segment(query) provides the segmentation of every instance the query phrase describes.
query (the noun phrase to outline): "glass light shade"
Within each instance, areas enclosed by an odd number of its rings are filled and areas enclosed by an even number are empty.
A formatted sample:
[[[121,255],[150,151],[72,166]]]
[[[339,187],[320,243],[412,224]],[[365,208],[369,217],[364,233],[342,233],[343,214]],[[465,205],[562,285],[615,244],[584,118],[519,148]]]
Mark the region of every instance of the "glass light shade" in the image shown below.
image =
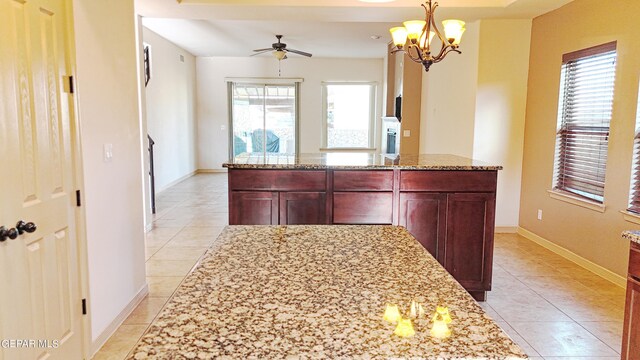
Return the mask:
[[[415,335],[415,331],[412,324],[411,319],[407,319],[401,318],[400,319],[396,328],[394,331],[394,334],[400,337],[411,337]]]
[[[401,317],[398,308],[398,306],[396,305],[387,304],[383,317],[384,320],[393,323],[397,322]]]
[[[423,49],[427,47],[426,38],[426,33],[423,33],[420,37],[419,46]],[[430,30],[428,40],[428,44],[430,44],[432,40],[435,35],[435,32],[431,31]]]
[[[416,40],[420,37],[424,28],[426,24],[426,22],[421,20],[413,20],[409,21],[405,21],[403,24],[407,31],[407,36],[409,39]]]
[[[450,43],[455,45],[459,45],[461,40],[462,35],[466,29],[465,28],[465,22],[460,20],[444,20],[442,23],[444,28],[445,36],[449,41]]]
[[[390,33],[391,33],[394,45],[400,47],[404,46],[407,40],[407,31],[405,27],[395,27],[390,29]]]
[[[281,51],[275,50],[277,51],[273,51],[273,55],[278,59],[276,60],[282,60],[286,55],[286,53],[287,52],[279,50]]]

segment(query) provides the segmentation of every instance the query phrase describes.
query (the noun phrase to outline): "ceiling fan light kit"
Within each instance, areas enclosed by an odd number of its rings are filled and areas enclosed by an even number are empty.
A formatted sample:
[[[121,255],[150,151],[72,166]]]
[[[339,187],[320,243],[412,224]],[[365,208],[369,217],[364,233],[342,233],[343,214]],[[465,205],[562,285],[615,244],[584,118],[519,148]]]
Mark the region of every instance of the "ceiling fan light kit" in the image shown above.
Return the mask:
[[[404,21],[403,26],[391,28],[390,31],[394,45],[397,47],[390,53],[405,52],[412,61],[422,64],[427,72],[432,64],[440,62],[451,52],[462,53],[458,50],[462,35],[466,29],[464,21],[451,19],[443,21],[444,34],[437,28],[434,16],[435,9],[438,7],[438,3],[427,0],[422,6],[425,11],[425,20],[416,20]],[[441,42],[441,47],[438,53],[434,55],[431,50],[431,43],[436,34]]]
[[[258,49],[252,50],[255,52],[251,56],[259,55],[263,53],[270,52],[273,54],[278,61],[282,60],[287,59],[287,54],[292,53],[300,55],[307,57],[312,57],[312,54],[303,51],[287,48],[287,44],[281,42],[283,35],[276,35],[277,41],[276,43],[273,43],[271,48]]]

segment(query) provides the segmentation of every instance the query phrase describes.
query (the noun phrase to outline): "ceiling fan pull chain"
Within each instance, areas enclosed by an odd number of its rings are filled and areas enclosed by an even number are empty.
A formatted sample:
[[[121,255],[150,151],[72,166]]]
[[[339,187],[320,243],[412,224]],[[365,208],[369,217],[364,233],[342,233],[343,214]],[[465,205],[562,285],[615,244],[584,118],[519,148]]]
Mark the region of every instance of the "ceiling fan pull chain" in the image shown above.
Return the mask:
[[[278,60],[278,76],[281,77],[281,60]]]

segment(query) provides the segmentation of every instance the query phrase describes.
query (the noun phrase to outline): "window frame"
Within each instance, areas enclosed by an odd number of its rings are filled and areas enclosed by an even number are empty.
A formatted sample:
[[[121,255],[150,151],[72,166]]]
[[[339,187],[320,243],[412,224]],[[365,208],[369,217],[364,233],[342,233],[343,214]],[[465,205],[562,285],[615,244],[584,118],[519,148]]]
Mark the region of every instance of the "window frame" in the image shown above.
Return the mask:
[[[377,102],[378,82],[372,81],[324,81],[321,83],[322,91],[321,97],[322,105],[322,113],[321,146],[320,151],[376,151],[376,142],[377,108]],[[328,116],[327,95],[328,97],[327,87],[333,85],[370,85],[369,98],[369,112],[370,116],[369,120],[368,143],[368,147],[328,147]]]
[[[617,68],[617,41],[607,43],[565,54],[562,58],[561,77],[560,81],[557,122],[555,141],[555,150],[553,164],[553,172],[552,189],[550,193],[552,198],[565,201],[599,211],[604,211],[606,169],[614,99]],[[584,60],[599,55],[606,55],[615,51],[611,89],[611,100],[607,129],[599,135],[606,140],[606,154],[598,157],[600,167],[594,172],[598,175],[598,170],[603,169],[601,194],[596,190],[592,192],[582,189],[566,186],[572,181],[567,179],[564,164],[576,165],[575,159],[567,161],[566,148],[580,149],[584,150],[584,139],[576,138],[576,132],[591,131],[605,128],[594,123],[586,125],[580,124],[580,119],[576,120],[576,117],[566,117],[567,110],[577,111],[577,109],[567,104],[567,100],[575,100],[575,98],[569,99],[567,94],[570,92],[577,96],[581,95],[579,91],[572,87],[568,89],[566,82],[570,75],[576,75],[567,72],[573,70],[567,66],[580,60]],[[576,145],[566,145],[572,141],[570,137],[580,142]],[[579,177],[585,174],[578,174],[578,181],[589,177],[587,172],[587,176]]]
[[[637,177],[640,176],[640,86],[637,100],[636,117],[633,145],[630,183],[629,196],[626,211],[633,216],[640,217],[640,179]]]

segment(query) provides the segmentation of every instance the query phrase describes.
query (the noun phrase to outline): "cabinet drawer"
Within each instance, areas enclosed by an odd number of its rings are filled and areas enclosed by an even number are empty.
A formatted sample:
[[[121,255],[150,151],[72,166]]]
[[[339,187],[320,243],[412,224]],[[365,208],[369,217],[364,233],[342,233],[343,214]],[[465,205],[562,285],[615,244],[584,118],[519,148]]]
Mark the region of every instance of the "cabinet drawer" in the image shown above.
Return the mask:
[[[634,277],[636,281],[640,281],[640,247],[633,242],[630,250],[629,269],[629,276]]]
[[[393,197],[391,192],[368,193],[364,192],[344,192],[340,193],[334,193],[333,204],[333,224],[392,224]]]
[[[229,186],[230,190],[266,190],[287,191],[291,190],[316,191],[326,191],[326,171],[298,170],[294,171],[288,170],[259,170],[229,169]]]
[[[451,192],[495,192],[497,181],[497,171],[414,171],[406,170],[401,172],[400,177],[400,191],[407,191]]]
[[[393,170],[381,171],[375,171],[334,171],[334,191],[392,191],[393,187]]]

